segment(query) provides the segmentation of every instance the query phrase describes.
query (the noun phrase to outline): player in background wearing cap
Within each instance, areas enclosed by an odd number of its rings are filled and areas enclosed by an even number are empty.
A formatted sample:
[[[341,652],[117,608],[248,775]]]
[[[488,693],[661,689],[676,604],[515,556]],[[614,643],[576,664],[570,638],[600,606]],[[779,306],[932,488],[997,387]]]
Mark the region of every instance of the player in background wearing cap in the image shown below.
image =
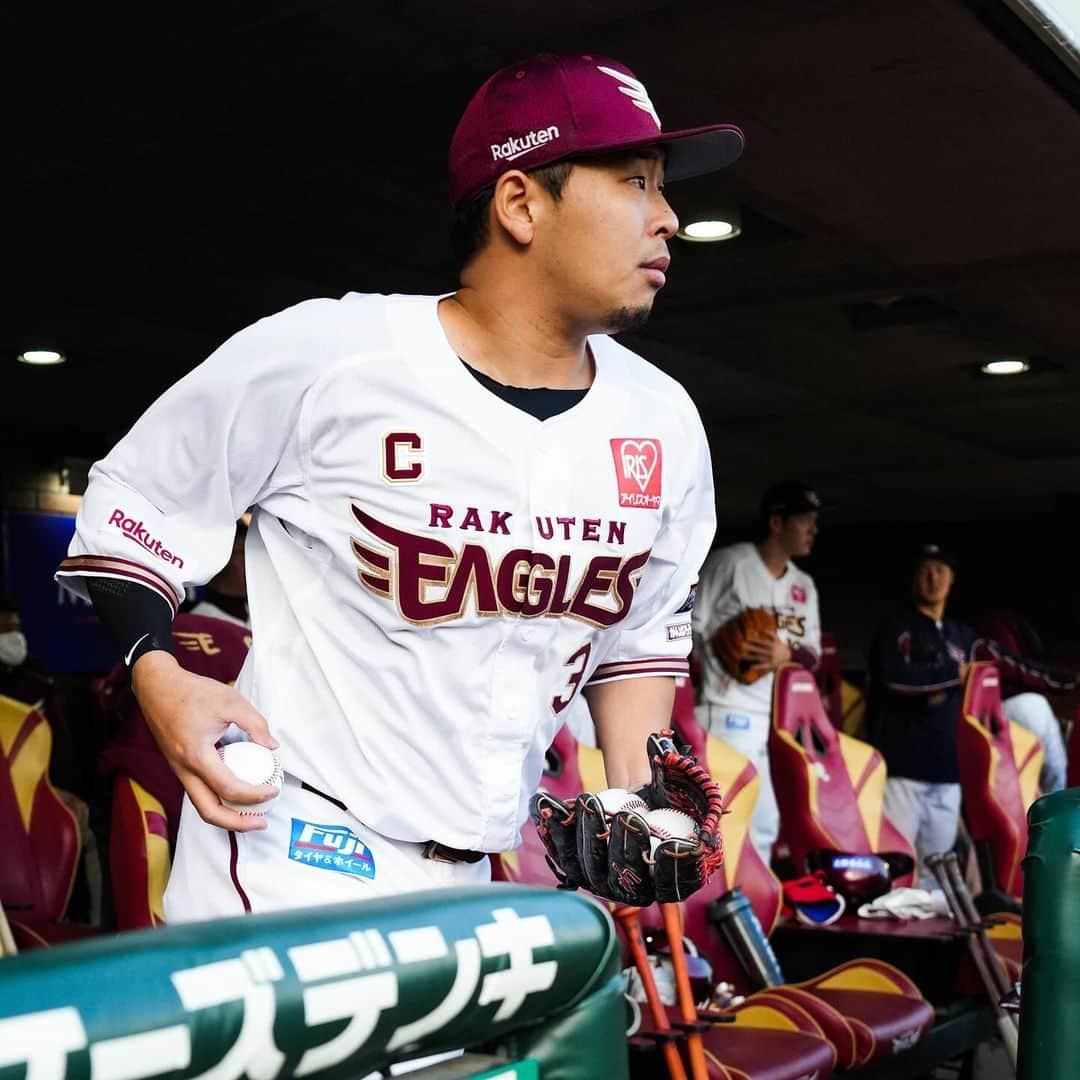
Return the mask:
[[[714,551],[703,566],[693,617],[695,648],[701,664],[702,680],[698,717],[704,728],[751,759],[759,773],[760,787],[751,822],[751,841],[768,864],[779,829],[779,816],[768,763],[768,740],[771,718],[773,674],[781,664],[793,660],[814,671],[819,663],[821,632],[817,592],[812,578],[790,560],[810,555],[817,534],[821,501],[815,492],[801,483],[788,482],[775,485],[765,493],[760,506],[760,538],[756,543],[742,542]],[[762,608],[776,615],[777,632],[758,641],[751,656],[757,668],[767,673],[748,685],[726,671],[708,644],[716,630],[745,609]]]
[[[140,706],[187,792],[165,912],[172,922],[487,881],[488,854],[515,847],[551,741],[577,694],[588,695],[611,785],[636,788],[649,779],[645,736],[666,726],[690,642],[688,601],[714,530],[712,469],[698,412],[680,385],[606,335],[643,323],[664,284],[676,222],[662,184],[727,167],[742,152],[743,136],[730,125],[664,133],[646,89],[624,65],[600,56],[541,56],[503,69],[469,102],[452,141],[449,166],[461,287],[451,297],[360,295],[307,301],[242,330],[163,396],[93,471],[60,581],[90,599],[123,648]],[[245,554],[254,645],[233,690],[183,671],[170,653],[169,623],[186,584],[206,582],[229,557],[236,516],[254,506]],[[258,803],[269,789],[241,784],[220,763],[214,744],[236,728],[260,744],[279,747],[287,782],[265,817],[236,814],[218,800]]]
[[[1012,679],[1028,689],[1042,691],[1069,690],[1075,686],[1075,675],[1015,654],[997,642],[980,637],[973,628],[948,617],[944,612],[955,578],[955,557],[938,544],[927,544],[916,550],[911,600],[883,621],[875,633],[870,654],[867,723],[871,741],[882,751],[889,772],[882,809],[914,846],[921,864],[927,855],[950,850],[956,840],[961,800],[956,745],[956,727],[963,698],[963,686],[971,661],[992,659]]]

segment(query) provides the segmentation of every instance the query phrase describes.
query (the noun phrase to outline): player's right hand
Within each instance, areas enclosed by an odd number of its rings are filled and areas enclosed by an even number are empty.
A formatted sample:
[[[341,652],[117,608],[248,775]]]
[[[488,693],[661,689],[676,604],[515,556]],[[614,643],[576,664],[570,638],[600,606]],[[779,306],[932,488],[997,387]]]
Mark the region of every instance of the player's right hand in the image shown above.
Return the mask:
[[[749,638],[746,647],[746,657],[754,666],[766,671],[774,671],[782,664],[791,660],[791,649],[775,631],[768,634]]]
[[[231,724],[237,724],[254,742],[274,750],[278,745],[269,732],[266,720],[232,687],[185,670],[168,651],[152,651],[141,656],[132,667],[132,686],[143,714],[161,750],[183,786],[196,810],[206,822],[234,831],[251,831],[267,828],[265,816],[241,814],[222,805],[222,797],[241,804],[260,804],[276,793],[272,787],[244,783],[222,764],[216,745]]]

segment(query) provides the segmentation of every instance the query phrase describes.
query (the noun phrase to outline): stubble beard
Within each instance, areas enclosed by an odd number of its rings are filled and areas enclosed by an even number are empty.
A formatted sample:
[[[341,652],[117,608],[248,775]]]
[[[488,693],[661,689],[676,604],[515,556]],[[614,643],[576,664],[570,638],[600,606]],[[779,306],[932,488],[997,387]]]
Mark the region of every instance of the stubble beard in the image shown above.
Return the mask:
[[[618,308],[609,315],[606,321],[606,332],[610,334],[616,334],[636,331],[644,328],[648,321],[652,310],[651,305],[634,308],[626,306]]]

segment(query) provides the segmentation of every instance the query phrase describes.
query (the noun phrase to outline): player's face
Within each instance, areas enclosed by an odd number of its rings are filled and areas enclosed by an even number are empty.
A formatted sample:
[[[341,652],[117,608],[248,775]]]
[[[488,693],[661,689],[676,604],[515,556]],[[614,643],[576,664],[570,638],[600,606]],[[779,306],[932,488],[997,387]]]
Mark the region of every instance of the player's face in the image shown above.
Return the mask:
[[[913,579],[913,593],[917,603],[934,606],[946,602],[954,581],[954,575],[950,566],[942,561],[932,559],[921,562],[915,571]]]
[[[677,230],[678,220],[663,194],[663,159],[658,151],[643,151],[639,154],[612,156],[575,163],[561,197],[545,220],[533,243],[539,265],[563,311],[590,332],[612,332],[645,322],[657,293],[665,284],[668,261],[667,243]]]
[[[805,513],[793,515],[780,519],[779,538],[783,549],[789,557],[805,557],[811,553],[818,531],[818,511],[810,511]]]

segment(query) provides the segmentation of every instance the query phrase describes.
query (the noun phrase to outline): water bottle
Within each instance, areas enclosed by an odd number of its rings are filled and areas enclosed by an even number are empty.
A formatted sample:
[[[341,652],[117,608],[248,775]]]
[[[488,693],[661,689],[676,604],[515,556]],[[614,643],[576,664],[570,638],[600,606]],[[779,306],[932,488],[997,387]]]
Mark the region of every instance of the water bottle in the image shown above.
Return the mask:
[[[710,923],[720,930],[755,989],[761,989],[782,984],[784,980],[781,968],[749,900],[736,886],[708,905],[707,916]]]

